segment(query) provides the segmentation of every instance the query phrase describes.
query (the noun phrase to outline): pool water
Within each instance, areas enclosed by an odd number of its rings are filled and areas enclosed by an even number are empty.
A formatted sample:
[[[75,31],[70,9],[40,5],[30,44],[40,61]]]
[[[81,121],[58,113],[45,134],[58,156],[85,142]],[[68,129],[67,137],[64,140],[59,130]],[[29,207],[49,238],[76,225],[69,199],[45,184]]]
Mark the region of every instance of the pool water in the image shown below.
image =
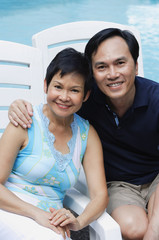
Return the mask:
[[[30,45],[32,44],[31,39],[32,35],[47,28],[57,25],[73,21],[94,20],[109,21],[134,26],[140,31],[144,66],[144,76],[158,82],[159,82],[158,70],[159,68],[159,0],[110,0],[112,1],[104,0],[38,0],[0,0],[0,39],[3,40],[13,41]]]

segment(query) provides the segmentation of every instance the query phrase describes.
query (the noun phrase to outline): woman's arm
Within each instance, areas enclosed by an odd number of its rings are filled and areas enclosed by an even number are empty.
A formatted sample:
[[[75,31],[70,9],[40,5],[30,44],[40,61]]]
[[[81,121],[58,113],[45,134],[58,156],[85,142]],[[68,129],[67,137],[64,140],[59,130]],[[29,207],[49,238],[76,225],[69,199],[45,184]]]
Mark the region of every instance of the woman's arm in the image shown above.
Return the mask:
[[[28,139],[27,130],[22,129],[19,125],[18,128],[15,127],[10,123],[7,127],[5,131],[0,140],[0,167],[1,165],[0,172],[0,208],[7,211],[16,213],[22,215],[22,211],[24,211],[23,201],[21,200],[10,191],[4,186],[2,185],[5,183],[9,176],[14,164],[15,159],[20,149],[26,146]]]
[[[106,181],[104,168],[103,157],[103,153],[101,143],[99,138],[96,132],[91,125],[88,136],[87,146],[83,162],[83,165],[86,176],[87,181],[91,200],[81,215],[75,218],[72,213],[65,209],[56,210],[52,211],[52,214],[50,220],[52,224],[63,226],[68,226],[72,230],[77,231],[83,228],[99,217],[103,212],[107,206],[108,202],[108,197]],[[68,214],[68,219],[67,217]]]
[[[14,126],[18,126],[19,125],[25,129],[26,128],[30,128],[31,126],[32,121],[31,116],[33,116],[33,109],[31,103],[28,102],[24,100],[20,99],[19,100],[15,100],[11,105],[8,112],[8,116],[10,121]]]
[[[51,225],[49,220],[50,214],[49,212],[46,212],[33,205],[22,200],[4,186],[4,184],[8,178],[13,167],[14,162],[17,155],[20,149],[26,146],[28,141],[28,137],[27,130],[21,128],[20,126],[16,127],[14,126],[10,123],[6,129],[0,140],[0,195],[0,209],[17,214],[25,216],[31,218],[41,225],[49,228],[53,230],[58,233],[61,233],[64,237],[64,232],[62,228]]]
[[[77,218],[81,227],[82,228],[86,226],[99,217],[103,212],[106,208],[108,203],[108,195],[106,181],[104,166],[103,156],[103,152],[101,142],[95,130],[91,125],[88,136],[88,138],[86,152],[84,157],[83,164],[84,169],[88,186],[90,197],[91,200],[82,214],[79,216]]]

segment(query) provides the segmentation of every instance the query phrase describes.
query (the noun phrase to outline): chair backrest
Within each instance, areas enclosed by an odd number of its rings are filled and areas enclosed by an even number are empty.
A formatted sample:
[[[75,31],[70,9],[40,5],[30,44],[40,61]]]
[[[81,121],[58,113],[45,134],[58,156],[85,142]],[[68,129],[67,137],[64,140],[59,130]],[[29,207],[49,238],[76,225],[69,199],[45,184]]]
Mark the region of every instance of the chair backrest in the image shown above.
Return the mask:
[[[24,99],[29,101],[34,104],[37,104],[44,101],[43,82],[43,77],[42,56],[40,50],[32,47],[16,43],[5,41],[0,41],[0,101],[0,137],[9,121],[8,118],[8,109],[11,103],[16,99]]]
[[[56,26],[45,30],[33,35],[32,40],[33,46],[34,46],[42,51],[43,58],[44,74],[48,65],[56,54],[61,50],[67,47],[72,47],[79,51],[83,52],[86,44],[91,37],[96,33],[101,30],[107,28],[119,28],[123,30],[128,30],[132,32],[134,34],[138,41],[140,47],[139,60],[138,58],[139,68],[139,75],[142,76],[144,75],[143,68],[142,52],[140,34],[138,30],[133,27],[110,22],[98,21],[79,21],[81,22],[76,22],[68,23]]]

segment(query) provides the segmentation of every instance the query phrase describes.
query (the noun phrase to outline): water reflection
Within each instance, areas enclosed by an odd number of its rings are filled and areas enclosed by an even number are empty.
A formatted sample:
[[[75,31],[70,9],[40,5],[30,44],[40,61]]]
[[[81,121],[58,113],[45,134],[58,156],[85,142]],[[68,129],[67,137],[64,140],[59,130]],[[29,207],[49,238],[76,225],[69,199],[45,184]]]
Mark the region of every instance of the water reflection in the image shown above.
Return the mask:
[[[144,71],[147,78],[153,79],[159,82],[158,74],[159,58],[159,0],[121,0],[123,1],[115,0],[63,0],[0,0],[0,39],[4,40],[13,41],[26,44],[31,45],[31,39],[32,35],[47,28],[68,22],[87,20],[97,20],[115,22],[123,24],[133,25],[140,31],[141,35],[142,48],[144,65]]]
[[[158,68],[159,62],[159,17],[158,19],[159,13],[159,2],[158,4],[150,6],[151,5],[145,6],[134,6],[130,6],[128,9],[127,14],[128,22],[129,24],[134,26],[139,30],[141,34],[143,54],[144,68],[145,74],[146,72],[146,77],[153,79],[159,82],[158,72],[159,72]],[[153,73],[155,72],[156,74]]]

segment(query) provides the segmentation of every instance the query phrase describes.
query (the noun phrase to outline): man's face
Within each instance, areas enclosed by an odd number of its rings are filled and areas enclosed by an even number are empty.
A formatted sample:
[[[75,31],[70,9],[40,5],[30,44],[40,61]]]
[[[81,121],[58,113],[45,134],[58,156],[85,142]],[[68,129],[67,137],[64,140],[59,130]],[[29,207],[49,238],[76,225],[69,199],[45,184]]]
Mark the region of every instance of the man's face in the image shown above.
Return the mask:
[[[130,52],[127,44],[124,39],[118,36],[114,36],[102,42],[99,46],[96,53],[92,54],[92,64],[93,74],[97,84],[99,88],[109,99],[111,101],[121,100],[128,96],[129,99],[134,97],[135,86],[134,83],[135,76],[138,72],[138,68],[137,64],[135,65],[134,61]]]

